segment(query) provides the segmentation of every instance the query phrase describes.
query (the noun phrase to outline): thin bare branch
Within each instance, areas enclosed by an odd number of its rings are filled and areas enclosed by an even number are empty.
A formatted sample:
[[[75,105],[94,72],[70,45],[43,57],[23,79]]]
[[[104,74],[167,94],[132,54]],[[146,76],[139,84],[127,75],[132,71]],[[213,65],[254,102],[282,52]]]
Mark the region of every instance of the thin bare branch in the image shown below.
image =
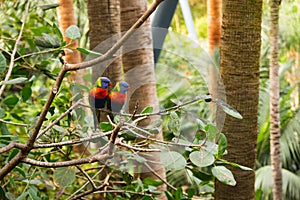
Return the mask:
[[[108,131],[110,132],[102,133],[88,137],[84,138],[81,138],[77,140],[70,140],[57,143],[41,144],[36,144],[32,147],[35,149],[40,148],[45,148],[60,147],[68,145],[73,145],[85,142],[90,141],[101,138],[106,136],[111,135],[112,131]]]
[[[0,119],[0,122],[7,124],[18,126],[26,127],[30,126],[28,124],[18,123],[14,122],[6,121],[2,119]]]
[[[29,0],[26,5],[25,12],[22,19],[22,23],[20,31],[17,39],[15,43],[14,48],[11,54],[11,58],[8,70],[5,77],[4,82],[8,81],[10,79],[14,65],[14,61],[18,46],[22,36],[26,20],[28,13],[30,2]],[[0,97],[1,97],[3,93],[6,86],[6,84],[3,84],[0,89]]]
[[[133,146],[127,144],[122,142],[122,138],[118,139],[120,140],[117,140],[115,144],[129,149],[141,152],[161,152],[161,150],[159,149],[146,149]]]
[[[71,111],[77,108],[77,107],[81,102],[81,100],[80,100],[75,103],[66,111],[60,116],[56,119],[43,130],[40,133],[37,137],[36,139],[38,139],[44,134],[57,123],[63,118],[68,115]]]

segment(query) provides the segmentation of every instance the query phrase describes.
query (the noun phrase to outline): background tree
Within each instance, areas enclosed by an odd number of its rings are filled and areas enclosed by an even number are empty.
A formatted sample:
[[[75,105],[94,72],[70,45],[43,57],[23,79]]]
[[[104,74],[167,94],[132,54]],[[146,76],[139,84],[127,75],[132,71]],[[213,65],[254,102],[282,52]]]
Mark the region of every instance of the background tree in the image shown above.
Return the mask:
[[[156,91],[156,84],[154,72],[154,64],[152,42],[150,23],[148,19],[144,25],[132,35],[123,46],[122,59],[124,69],[125,79],[129,84],[131,88],[131,92],[129,94],[129,112],[131,113],[135,112],[140,113],[145,107],[152,106],[153,108],[154,112],[159,110],[159,104]],[[127,31],[143,13],[147,8],[147,0],[121,0],[121,31]],[[153,164],[156,162],[160,163],[158,154],[153,153],[147,158],[152,162],[149,162],[150,167],[163,179],[166,177],[164,167],[159,164]],[[149,119],[143,121],[139,124],[145,127],[161,117],[158,116],[154,116]],[[144,169],[148,171],[141,174],[142,177],[151,177],[157,179],[157,176],[147,169]],[[161,128],[158,134],[154,137],[157,139],[163,139]],[[165,185],[159,188],[164,191]],[[160,198],[164,199],[165,197],[161,196]],[[138,103],[138,108],[135,107]]]
[[[270,63],[270,144],[271,160],[273,179],[273,196],[274,200],[280,200],[283,198],[282,189],[282,169],[280,135],[280,124],[279,91],[280,86],[279,85],[279,76],[278,71],[279,73],[278,54],[278,42],[279,28],[278,24],[279,18],[279,11],[280,1],[276,0],[270,0],[270,13],[271,19],[270,24],[270,52],[271,56]]]
[[[225,122],[222,132],[227,136],[228,144],[228,155],[224,156],[228,160],[254,169],[257,132],[258,98],[259,90],[259,65],[261,38],[260,39],[261,30],[262,0],[248,1],[242,3],[237,0],[223,1],[222,36],[220,54],[220,72],[226,92],[226,98],[227,102],[239,111],[244,116],[242,120],[237,119],[227,116]],[[237,182],[236,187],[228,186],[216,181],[215,190],[215,199],[254,199],[254,185],[255,175],[253,171],[245,171],[235,168],[231,168]]]

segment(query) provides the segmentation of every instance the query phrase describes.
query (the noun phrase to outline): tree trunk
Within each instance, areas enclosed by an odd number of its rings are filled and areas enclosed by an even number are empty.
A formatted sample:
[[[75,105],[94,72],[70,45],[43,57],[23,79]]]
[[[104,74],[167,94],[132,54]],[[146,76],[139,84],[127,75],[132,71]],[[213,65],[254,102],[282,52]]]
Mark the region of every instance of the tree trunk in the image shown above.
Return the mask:
[[[228,142],[228,153],[224,158],[231,161],[254,169],[256,151],[257,129],[258,104],[259,86],[259,66],[261,38],[261,26],[262,4],[262,0],[243,1],[237,0],[223,1],[222,38],[220,52],[220,72],[226,92],[226,97],[227,103],[237,109],[242,115],[244,119],[240,120],[226,115],[224,127],[222,132],[226,134]],[[229,168],[233,173],[237,183],[234,187],[225,185],[217,181],[215,185],[215,195],[216,199],[228,199],[232,200],[237,199],[243,199],[247,200],[254,199],[254,189],[255,173],[252,171],[245,171],[235,168]]]
[[[89,24],[90,30],[89,34],[90,42],[90,49],[97,52],[104,53],[119,39],[120,31],[120,5],[119,0],[88,0],[88,13],[90,25]],[[98,77],[105,76],[109,78],[113,84],[121,80],[121,61],[118,57],[107,60],[106,62],[95,65],[92,69],[92,82],[94,83]]]
[[[220,43],[221,33],[222,7],[222,0],[207,0],[207,4],[208,24],[208,39],[209,51],[211,55],[214,51],[216,47],[219,47]]]
[[[222,8],[222,0],[207,0],[207,4],[208,26],[208,41],[209,51],[210,55],[214,58],[216,57],[217,51],[220,45],[221,33]],[[209,67],[209,91],[213,98],[218,98],[216,97],[217,91],[217,86],[219,81],[218,78],[219,78],[218,73],[219,75],[216,65],[210,64]],[[216,106],[214,103],[210,103],[210,107],[212,119],[212,121],[215,121],[216,116],[215,111],[216,113]]]
[[[57,0],[60,5],[57,10],[58,19],[59,27],[61,28],[63,35],[64,40],[69,44],[71,41],[68,37],[67,39],[65,32],[68,27],[72,25],[77,25],[75,18],[73,2],[73,0]],[[65,54],[64,61],[71,64],[80,63],[81,59],[80,52],[76,50],[74,50],[71,52],[67,50],[65,50]],[[72,72],[70,76],[68,76],[68,80],[71,81],[77,81],[82,84],[84,83],[82,77],[84,72],[81,70],[79,73],[82,75],[75,75],[79,72]],[[78,40],[73,40],[70,46],[71,49],[76,49],[78,46]]]
[[[278,24],[279,14],[279,8],[280,2],[277,0],[270,0],[270,15],[271,19],[270,32],[270,51],[271,55],[270,64],[270,141],[271,161],[273,180],[273,200],[283,200],[282,187],[282,163],[281,158],[280,135],[280,123],[279,96],[280,98],[279,91],[279,78],[278,71],[279,73],[278,54],[278,38],[279,28]]]
[[[129,83],[131,90],[128,95],[129,99],[129,112],[133,113],[137,104],[138,104],[137,113],[141,112],[145,107],[150,106],[154,107],[154,112],[159,110],[159,106],[156,91],[156,83],[154,73],[154,67],[152,43],[150,24],[149,20],[147,20],[144,25],[131,36],[123,46],[123,55],[122,59],[124,68],[125,80]],[[129,29],[145,11],[147,7],[147,0],[121,0],[121,30],[125,31]],[[152,162],[148,163],[161,178],[165,179],[165,170],[163,166],[159,164],[149,164]],[[154,116],[144,121],[139,126],[146,126],[155,120],[161,118],[158,116]],[[156,179],[158,178],[153,173],[149,171],[141,173],[141,178],[150,177]],[[159,162],[159,155],[153,153],[149,159],[149,160]],[[162,139],[162,130],[156,135],[156,139]],[[165,189],[165,185],[159,189],[163,190]],[[160,199],[165,199],[165,197],[161,195]]]

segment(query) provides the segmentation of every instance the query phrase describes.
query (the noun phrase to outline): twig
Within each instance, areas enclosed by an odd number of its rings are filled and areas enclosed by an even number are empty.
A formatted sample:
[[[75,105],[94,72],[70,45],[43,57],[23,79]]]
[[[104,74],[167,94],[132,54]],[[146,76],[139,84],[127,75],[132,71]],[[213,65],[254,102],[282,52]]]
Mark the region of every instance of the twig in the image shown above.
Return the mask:
[[[15,59],[14,58],[14,62],[18,61],[20,59],[24,59],[24,58],[36,55],[44,54],[53,52],[61,49],[63,47],[58,47],[60,48],[51,49],[43,51],[35,52],[30,53],[19,57]]]
[[[144,164],[153,174],[167,185],[167,186],[176,191],[177,190],[174,186],[167,182],[168,181],[162,178],[161,177],[156,171],[152,169],[150,165],[146,162]]]
[[[38,139],[44,134],[57,123],[63,118],[67,115],[78,106],[81,102],[81,100],[80,100],[75,103],[66,111],[60,116],[50,124],[43,130],[41,132],[37,137],[36,139]]]
[[[146,149],[132,146],[122,142],[122,138],[121,137],[118,141],[117,139],[116,145],[117,145],[133,150],[141,152],[161,152],[161,150],[159,149]]]
[[[18,126],[26,127],[30,126],[27,124],[18,123],[14,122],[6,121],[2,119],[0,119],[0,122],[7,124]]]
[[[40,148],[46,148],[59,147],[68,145],[72,145],[82,143],[88,141],[90,141],[101,138],[102,137],[110,135],[113,132],[111,131],[108,132],[95,135],[85,138],[81,138],[77,140],[70,140],[57,143],[41,144],[36,144],[32,147],[35,149]]]
[[[14,66],[14,58],[17,51],[18,45],[21,39],[23,32],[25,24],[25,23],[28,13],[30,2],[31,1],[28,1],[25,10],[25,14],[23,15],[21,28],[17,39],[15,43],[14,48],[11,54],[11,58],[8,70],[5,77],[4,82],[8,81],[10,79],[12,72],[12,70]],[[6,86],[6,84],[3,84],[0,89],[0,97],[1,97],[3,93]]]
[[[131,132],[139,137],[140,137],[147,140],[154,141],[154,142],[168,145],[182,146],[187,147],[197,147],[201,148],[205,144],[204,140],[200,145],[191,144],[177,143],[171,142],[160,140],[159,140],[152,138],[144,136],[131,129],[127,127],[125,127],[123,128]],[[133,125],[126,123],[125,124],[125,125],[129,125],[133,127],[134,127]],[[143,130],[145,132],[147,132],[147,134],[152,134],[148,132],[142,129],[140,130]]]
[[[89,182],[87,181],[86,183],[81,186],[83,187],[81,187],[76,191],[73,193],[72,194],[68,199],[70,199],[81,190],[87,185],[88,185]],[[100,174],[101,174],[104,168],[103,166],[102,169],[97,172],[92,178],[94,178]],[[97,189],[95,188],[94,188],[92,189]]]

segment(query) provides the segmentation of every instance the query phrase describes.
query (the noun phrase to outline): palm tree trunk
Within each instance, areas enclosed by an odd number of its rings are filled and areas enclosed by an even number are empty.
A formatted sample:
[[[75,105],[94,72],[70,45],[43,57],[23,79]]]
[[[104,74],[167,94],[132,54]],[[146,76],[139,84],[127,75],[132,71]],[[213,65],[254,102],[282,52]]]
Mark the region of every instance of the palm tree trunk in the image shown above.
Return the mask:
[[[209,52],[212,57],[216,57],[215,56],[220,45],[221,33],[222,8],[222,0],[207,0],[207,4],[208,26],[208,38]],[[215,65],[211,64],[209,66],[209,91],[213,98],[217,98],[216,93],[217,95],[217,85],[219,81],[218,70]],[[212,119],[212,121],[216,121],[216,106],[214,103],[210,103],[210,107]]]
[[[281,158],[280,135],[280,127],[279,104],[279,78],[278,73],[279,69],[278,58],[278,38],[279,28],[278,24],[279,14],[279,6],[280,4],[278,0],[271,0],[270,3],[271,25],[270,26],[270,50],[271,54],[270,67],[270,142],[271,160],[273,180],[273,200],[283,200],[282,189],[282,164]]]
[[[73,2],[73,0],[57,0],[60,5],[57,10],[57,11],[59,26],[61,28],[65,42],[66,41],[68,45],[71,41],[68,37],[67,39],[65,32],[68,27],[72,25],[76,25],[77,24],[75,18]],[[65,50],[65,55],[64,60],[65,62],[73,64],[82,62],[81,61],[81,57],[79,51],[75,50],[71,52],[67,50]],[[68,76],[69,81],[77,81],[83,84],[83,79],[82,79],[84,71],[81,70],[80,72],[72,72],[70,76]],[[78,46],[78,40],[72,40],[72,42],[70,46],[71,49],[76,49]],[[76,75],[76,73],[80,73],[82,75]]]
[[[207,0],[207,4],[208,24],[208,37],[209,51],[211,55],[217,46],[218,48],[220,44],[221,33],[222,7],[222,0]]]
[[[159,106],[156,91],[156,83],[154,73],[154,68],[153,53],[151,31],[149,19],[147,20],[140,29],[135,32],[126,42],[123,47],[123,55],[122,59],[124,68],[125,80],[129,83],[131,90],[129,94],[129,112],[132,113],[136,110],[139,114],[145,107],[150,106],[154,107],[154,112],[159,110]],[[121,0],[121,30],[124,31],[128,30],[144,12],[147,8],[147,0]],[[165,170],[163,166],[159,164],[149,164],[152,169],[162,178],[165,179]],[[154,116],[141,122],[140,126],[146,126],[155,120],[161,118],[158,116]],[[156,179],[158,178],[150,171],[148,170],[140,175],[142,178],[149,177]],[[159,155],[155,154],[148,158],[152,161],[159,162]],[[156,135],[156,139],[162,139],[162,131]],[[159,189],[163,190],[165,189],[165,185]],[[160,199],[165,199],[165,196],[161,196]],[[138,103],[138,109],[135,108]]]
[[[105,53],[119,38],[120,32],[120,5],[119,0],[88,0],[88,13],[90,25],[90,30],[89,34],[90,40],[90,49],[101,53]],[[97,65],[92,68],[92,82],[94,83],[98,77],[103,76],[108,76],[113,84],[121,80],[121,60],[118,58],[113,58],[103,63]]]
[[[261,38],[261,28],[262,0],[243,1],[237,0],[232,0],[228,1],[223,1],[222,36],[220,51],[220,72],[226,92],[226,97],[227,103],[237,109],[242,115],[244,119],[240,120],[226,115],[225,123],[222,132],[227,136],[228,144],[228,153],[224,158],[231,161],[254,169],[256,151],[258,106],[259,84],[259,66]],[[243,199],[247,200],[254,199],[254,187],[255,175],[253,171],[245,171],[235,168],[229,168],[233,173],[237,183],[234,187],[226,185],[216,181],[215,188],[215,199],[228,199],[232,200],[239,199]]]

